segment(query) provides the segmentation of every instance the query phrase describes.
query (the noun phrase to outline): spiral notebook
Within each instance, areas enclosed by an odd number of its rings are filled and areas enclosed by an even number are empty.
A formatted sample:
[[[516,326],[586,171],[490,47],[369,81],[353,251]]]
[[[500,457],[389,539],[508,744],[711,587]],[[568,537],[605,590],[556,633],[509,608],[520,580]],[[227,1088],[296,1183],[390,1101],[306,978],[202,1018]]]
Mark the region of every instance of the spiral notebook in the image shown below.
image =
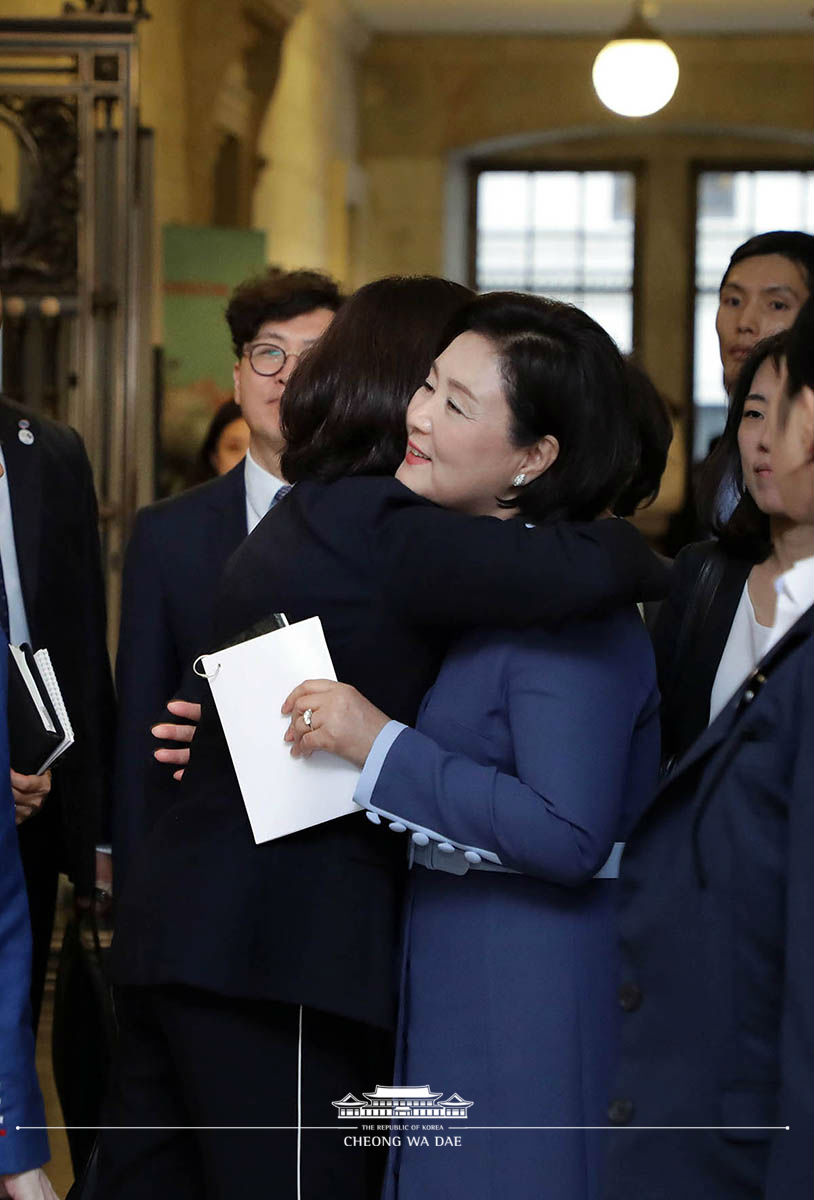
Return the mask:
[[[22,774],[42,774],[74,743],[74,735],[59,685],[56,678],[48,651],[44,647],[34,653],[26,643],[19,646],[9,644],[9,684],[8,717],[11,766]]]
[[[208,680],[219,715],[256,843],[272,840],[362,810],[352,801],[360,770],[333,754],[321,751],[306,759],[291,758],[289,744],[283,740],[290,719],[279,711],[285,699],[296,686],[308,679],[337,679],[318,616],[240,642],[196,660],[195,671]]]

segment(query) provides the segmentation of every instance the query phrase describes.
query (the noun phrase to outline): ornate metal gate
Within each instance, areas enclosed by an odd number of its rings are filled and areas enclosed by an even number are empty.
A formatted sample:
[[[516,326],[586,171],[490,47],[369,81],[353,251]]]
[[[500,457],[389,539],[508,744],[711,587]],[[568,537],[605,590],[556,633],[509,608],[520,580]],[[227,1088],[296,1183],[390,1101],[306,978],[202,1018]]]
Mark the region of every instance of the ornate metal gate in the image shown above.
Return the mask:
[[[137,124],[138,59],[134,22],[143,13],[140,2],[134,14],[85,12],[52,19],[0,19],[0,285],[4,296],[3,393],[74,425],[84,437],[96,476],[112,629],[117,626],[121,553],[136,506],[152,498],[152,391],[149,341],[151,197],[151,139]]]

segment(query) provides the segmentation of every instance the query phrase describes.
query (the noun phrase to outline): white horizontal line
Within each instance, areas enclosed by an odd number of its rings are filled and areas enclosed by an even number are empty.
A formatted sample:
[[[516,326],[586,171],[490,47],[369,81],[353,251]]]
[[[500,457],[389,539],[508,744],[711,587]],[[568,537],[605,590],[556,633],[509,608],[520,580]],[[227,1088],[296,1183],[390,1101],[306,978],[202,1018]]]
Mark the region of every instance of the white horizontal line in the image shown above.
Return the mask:
[[[790,1131],[790,1126],[739,1125],[735,1126],[695,1125],[628,1125],[624,1126],[606,1125],[576,1126],[490,1126],[456,1125],[456,1130],[487,1131],[503,1130],[554,1131],[625,1131],[783,1131]],[[311,1131],[326,1130],[336,1132],[358,1130],[361,1126],[230,1126],[226,1125],[210,1126],[64,1126],[57,1125],[35,1126],[18,1126],[16,1131],[52,1130],[75,1131],[279,1131],[302,1129]]]
[[[615,1131],[634,1130],[693,1131],[755,1131],[759,1130],[780,1131],[790,1131],[790,1126],[717,1126],[707,1125],[703,1126],[689,1125],[621,1125],[563,1126],[480,1126],[469,1125],[460,1127],[472,1130],[529,1130],[552,1131],[605,1130]]]
[[[17,1131],[33,1131],[37,1130],[60,1131],[211,1131],[225,1132],[234,1131],[272,1131],[305,1129],[306,1130],[330,1130],[340,1132],[344,1130],[357,1130],[358,1126],[284,1126],[231,1126],[227,1125],[209,1126],[149,1126],[145,1125],[131,1126],[75,1126],[47,1125],[45,1126],[16,1126]]]

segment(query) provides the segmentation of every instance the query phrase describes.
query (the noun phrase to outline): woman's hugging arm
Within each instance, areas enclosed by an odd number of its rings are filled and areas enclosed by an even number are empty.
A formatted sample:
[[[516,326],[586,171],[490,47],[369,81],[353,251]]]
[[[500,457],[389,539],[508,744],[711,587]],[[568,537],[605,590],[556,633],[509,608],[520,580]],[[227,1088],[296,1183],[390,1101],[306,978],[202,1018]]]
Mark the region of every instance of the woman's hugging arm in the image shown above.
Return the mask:
[[[415,624],[463,626],[495,625],[519,628],[534,624],[556,624],[569,616],[588,615],[639,600],[660,598],[665,592],[669,573],[630,524],[615,518],[580,523],[561,521],[530,528],[523,521],[467,516],[424,501],[396,483],[375,520],[372,551],[383,589],[390,603]]]

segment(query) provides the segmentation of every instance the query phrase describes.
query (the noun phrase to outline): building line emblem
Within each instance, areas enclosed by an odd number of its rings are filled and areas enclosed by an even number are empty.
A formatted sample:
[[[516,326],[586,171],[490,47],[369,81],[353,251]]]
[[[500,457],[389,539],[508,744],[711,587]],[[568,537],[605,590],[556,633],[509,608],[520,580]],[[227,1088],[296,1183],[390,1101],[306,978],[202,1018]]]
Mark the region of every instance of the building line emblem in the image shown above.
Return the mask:
[[[468,1110],[475,1102],[466,1100],[456,1093],[452,1093],[446,1100],[441,1100],[443,1092],[431,1092],[429,1085],[415,1086],[391,1086],[377,1085],[373,1093],[364,1093],[361,1101],[349,1092],[342,1100],[332,1101],[339,1119],[386,1120],[403,1119],[412,1120],[451,1119],[468,1119]]]

